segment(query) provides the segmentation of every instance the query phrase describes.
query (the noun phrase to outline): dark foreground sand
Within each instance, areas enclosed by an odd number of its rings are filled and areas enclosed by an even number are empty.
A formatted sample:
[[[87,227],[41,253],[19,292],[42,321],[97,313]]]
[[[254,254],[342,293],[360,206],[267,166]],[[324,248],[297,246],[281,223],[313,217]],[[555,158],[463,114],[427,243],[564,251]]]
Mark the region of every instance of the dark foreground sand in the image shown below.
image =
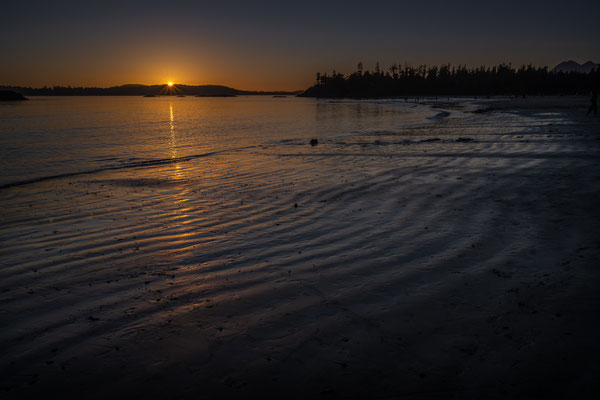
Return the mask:
[[[156,168],[107,172],[4,189],[0,194],[0,325],[0,398],[56,398],[60,395],[97,399],[129,396],[139,398],[246,398],[252,395],[283,398],[591,398],[600,393],[600,122],[582,117],[586,103],[560,99],[526,100],[501,102],[436,104],[439,110],[448,112],[426,127],[321,142],[318,146],[268,147]]]

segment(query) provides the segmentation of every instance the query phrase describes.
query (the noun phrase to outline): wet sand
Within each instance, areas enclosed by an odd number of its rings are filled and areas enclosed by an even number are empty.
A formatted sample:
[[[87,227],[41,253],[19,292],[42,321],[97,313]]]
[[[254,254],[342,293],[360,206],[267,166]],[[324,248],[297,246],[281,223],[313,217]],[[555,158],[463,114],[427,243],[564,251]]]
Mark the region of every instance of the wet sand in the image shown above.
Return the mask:
[[[5,188],[0,191],[0,389],[4,398],[63,395],[99,399],[114,395],[156,398],[238,398],[252,395],[292,398],[572,398],[599,392],[600,284],[600,119],[584,119],[585,101],[568,99],[525,99],[431,105],[442,114],[429,126],[320,140],[313,148],[307,138],[237,150],[167,164],[97,172]]]

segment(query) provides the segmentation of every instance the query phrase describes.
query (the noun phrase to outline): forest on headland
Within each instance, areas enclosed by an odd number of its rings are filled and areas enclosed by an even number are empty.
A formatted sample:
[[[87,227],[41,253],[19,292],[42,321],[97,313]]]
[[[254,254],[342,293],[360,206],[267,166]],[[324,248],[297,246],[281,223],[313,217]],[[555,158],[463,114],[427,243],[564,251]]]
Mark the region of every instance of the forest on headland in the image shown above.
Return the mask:
[[[374,71],[364,70],[362,63],[358,63],[356,71],[348,75],[334,71],[330,74],[317,72],[315,84],[299,95],[304,97],[331,98],[378,98],[416,96],[480,96],[503,95],[517,96],[530,95],[565,95],[588,94],[593,90],[598,90],[600,79],[600,67],[588,73],[576,72],[551,71],[546,67],[522,66],[516,69],[510,64],[501,64],[489,67],[469,68],[463,65],[453,66],[449,64],[438,66],[430,66],[422,65],[418,67],[394,64],[384,71],[377,62]]]

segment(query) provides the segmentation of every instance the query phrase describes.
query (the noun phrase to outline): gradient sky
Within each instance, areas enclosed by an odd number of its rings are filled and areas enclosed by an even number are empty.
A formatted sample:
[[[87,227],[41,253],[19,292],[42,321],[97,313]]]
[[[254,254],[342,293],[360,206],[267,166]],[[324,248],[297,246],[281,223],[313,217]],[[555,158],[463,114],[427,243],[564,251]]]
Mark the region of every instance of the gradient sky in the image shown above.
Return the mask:
[[[316,72],[353,71],[359,60],[371,70],[377,60],[386,67],[392,63],[489,65],[502,62],[553,66],[564,60],[600,62],[600,1],[528,1],[436,1],[366,1],[237,1],[231,0],[209,1],[132,1],[2,0],[2,16],[0,26],[0,85],[41,86],[45,85],[106,86],[134,83],[152,84],[170,81],[189,84],[222,84],[245,90],[293,90],[306,88],[312,83]]]

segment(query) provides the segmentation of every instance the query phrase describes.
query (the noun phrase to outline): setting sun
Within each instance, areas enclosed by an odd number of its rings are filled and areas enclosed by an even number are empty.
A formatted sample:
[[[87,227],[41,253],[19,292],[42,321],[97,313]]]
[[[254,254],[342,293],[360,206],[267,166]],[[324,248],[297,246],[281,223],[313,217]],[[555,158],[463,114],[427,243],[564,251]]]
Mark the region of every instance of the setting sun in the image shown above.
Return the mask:
[[[168,82],[168,86],[173,86],[173,82]]]

